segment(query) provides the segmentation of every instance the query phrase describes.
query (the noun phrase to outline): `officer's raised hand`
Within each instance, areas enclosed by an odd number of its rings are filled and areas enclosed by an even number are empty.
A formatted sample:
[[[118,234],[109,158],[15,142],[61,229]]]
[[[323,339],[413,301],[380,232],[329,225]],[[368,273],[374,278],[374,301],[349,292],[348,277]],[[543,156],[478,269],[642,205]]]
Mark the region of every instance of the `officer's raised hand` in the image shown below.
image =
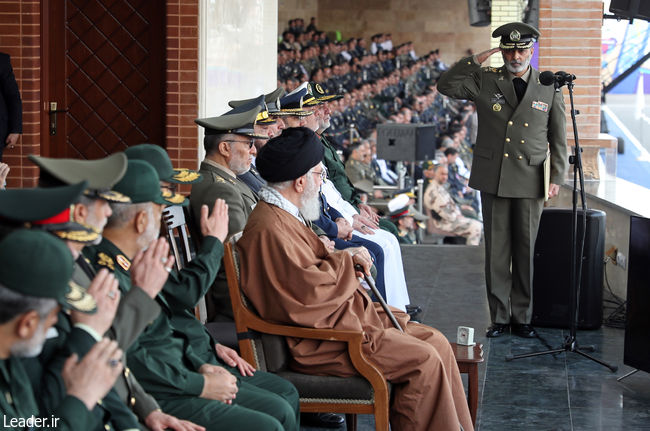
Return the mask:
[[[487,50],[482,52],[476,55],[476,59],[479,64],[481,64],[486,61],[489,57],[496,53],[501,51],[501,48],[497,47]]]

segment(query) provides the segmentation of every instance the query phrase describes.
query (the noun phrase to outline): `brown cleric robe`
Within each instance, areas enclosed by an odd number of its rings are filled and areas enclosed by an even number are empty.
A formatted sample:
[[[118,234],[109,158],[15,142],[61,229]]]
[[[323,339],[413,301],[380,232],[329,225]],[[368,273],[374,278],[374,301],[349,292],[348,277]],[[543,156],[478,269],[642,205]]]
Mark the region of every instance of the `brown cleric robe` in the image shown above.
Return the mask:
[[[392,309],[407,333],[401,333],[394,328],[379,304],[373,303],[356,278],[352,258],[345,252],[328,253],[323,244],[311,230],[291,214],[275,206],[260,201],[250,216],[242,236],[237,245],[240,252],[242,288],[262,317],[272,322],[317,328],[364,331],[364,352],[394,385],[394,401],[391,407],[390,422],[393,430],[460,430],[459,424],[467,431],[473,428],[463,386],[455,359],[449,343],[438,330],[408,321],[408,315],[396,309]],[[287,339],[293,358],[292,367],[297,371],[311,374],[348,376],[356,374],[343,343],[301,339]]]

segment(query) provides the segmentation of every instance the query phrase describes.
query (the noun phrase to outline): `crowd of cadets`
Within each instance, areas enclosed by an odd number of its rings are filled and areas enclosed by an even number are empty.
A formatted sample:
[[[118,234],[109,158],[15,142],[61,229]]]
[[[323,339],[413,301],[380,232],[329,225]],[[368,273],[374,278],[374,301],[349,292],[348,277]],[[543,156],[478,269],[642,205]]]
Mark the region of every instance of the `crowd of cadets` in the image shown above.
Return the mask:
[[[435,165],[447,164],[449,168],[448,189],[459,206],[470,205],[477,218],[480,213],[478,195],[467,187],[477,127],[475,109],[471,102],[459,102],[440,94],[436,88],[437,78],[449,67],[441,60],[438,48],[419,57],[410,41],[393,46],[391,33],[381,33],[371,36],[369,45],[366,39],[353,37],[344,41],[332,40],[334,33],[318,30],[314,17],[306,28],[302,18],[293,18],[283,32],[278,47],[278,85],[290,93],[304,81],[318,83],[329,92],[345,95],[341,99],[330,102],[331,125],[323,134],[349,164],[350,154],[361,141],[368,139],[373,158],[370,163],[376,172],[373,183],[377,185],[397,185],[396,163],[377,161],[376,146],[376,126],[381,123],[430,124],[436,126],[437,150],[435,160],[416,162],[415,177],[407,180],[407,184],[415,184],[415,179],[424,178],[426,187],[432,178]],[[446,148],[453,148],[454,154],[445,155]],[[407,163],[406,175],[410,175],[411,170]]]

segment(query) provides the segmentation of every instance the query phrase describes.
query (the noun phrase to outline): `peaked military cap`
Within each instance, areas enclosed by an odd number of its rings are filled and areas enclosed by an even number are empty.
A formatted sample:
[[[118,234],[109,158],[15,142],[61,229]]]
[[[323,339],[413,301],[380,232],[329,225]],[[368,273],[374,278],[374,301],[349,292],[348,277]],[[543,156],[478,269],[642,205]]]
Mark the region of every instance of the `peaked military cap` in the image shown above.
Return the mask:
[[[535,27],[521,22],[512,22],[503,25],[494,30],[491,37],[502,37],[498,48],[505,49],[526,49],[532,47],[539,37],[540,33]]]
[[[286,95],[280,99],[281,111],[289,115],[293,115],[301,117],[306,116],[313,115],[312,111],[302,109],[303,105],[303,98],[307,95],[307,91],[306,87],[301,89],[297,89]]]
[[[91,160],[67,159],[50,158],[33,155],[28,156],[31,161],[40,167],[39,185],[46,187],[68,184],[76,184],[82,181],[88,181],[88,187],[83,194],[92,198],[100,198],[110,202],[129,203],[129,198],[112,190],[113,186],[120,180],[126,171],[127,165],[127,156],[123,153],[119,152],[101,159]]]
[[[307,86],[308,93],[312,96],[314,100],[305,103],[306,106],[312,106],[320,104],[329,101],[337,100],[344,97],[343,95],[333,94],[328,93],[320,83],[310,82]]]
[[[115,190],[130,197],[133,203],[153,202],[158,204],[167,205],[179,205],[186,206],[188,202],[183,195],[177,194],[165,189],[161,189],[159,176],[153,166],[144,160],[132,159],[128,161],[127,171],[119,183],[115,185]]]
[[[363,193],[370,194],[372,194],[374,190],[374,186],[372,181],[365,179],[353,183],[353,187],[359,191]]]
[[[258,103],[253,108],[246,112],[226,114],[220,116],[193,120],[199,125],[205,128],[205,135],[229,134],[237,134],[262,139],[267,139],[267,136],[255,133],[254,126],[257,119],[257,114],[261,111],[261,107]]]
[[[265,101],[265,95],[261,95],[257,97],[249,100],[225,113],[224,115],[230,115],[238,113],[246,112],[252,109],[257,105],[260,105],[260,110],[257,115],[256,120],[256,124],[272,124],[276,122],[275,118],[270,117],[267,105]]]
[[[0,192],[0,218],[29,227],[39,228],[48,231],[62,239],[83,243],[93,243],[100,237],[100,233],[92,227],[74,220],[74,204],[87,188],[86,181],[74,185],[48,188],[14,189]]]
[[[136,159],[145,161],[152,165],[156,170],[160,180],[172,183],[187,184],[192,184],[200,182],[202,178],[201,174],[196,171],[188,169],[174,169],[168,154],[164,149],[157,145],[149,144],[140,144],[128,148],[124,151],[129,160]]]
[[[282,87],[278,87],[277,89],[272,92],[265,95],[264,97],[264,101],[268,110],[269,115],[287,115],[280,111],[280,106],[279,102],[280,98],[286,94],[286,91]],[[237,100],[228,102],[230,107],[235,108],[250,102],[257,99],[255,98],[251,99]]]
[[[74,261],[71,253],[64,242],[47,233],[35,230],[19,229],[8,234],[0,243],[0,282],[3,286],[20,294],[43,298],[51,298],[57,300],[64,308],[89,313],[96,311],[96,303],[93,297],[82,288],[71,280],[74,266]]]

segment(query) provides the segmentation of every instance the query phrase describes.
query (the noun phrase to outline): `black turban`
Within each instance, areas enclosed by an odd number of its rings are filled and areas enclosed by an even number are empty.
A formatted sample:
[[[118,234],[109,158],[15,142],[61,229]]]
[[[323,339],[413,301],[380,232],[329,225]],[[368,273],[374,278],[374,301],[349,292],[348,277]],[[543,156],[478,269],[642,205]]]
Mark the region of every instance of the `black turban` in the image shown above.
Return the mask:
[[[297,179],[306,173],[324,159],[324,147],[315,133],[310,129],[302,127],[284,129],[280,135],[271,139],[260,149],[255,162],[256,167],[262,178],[271,183],[277,183]]]

